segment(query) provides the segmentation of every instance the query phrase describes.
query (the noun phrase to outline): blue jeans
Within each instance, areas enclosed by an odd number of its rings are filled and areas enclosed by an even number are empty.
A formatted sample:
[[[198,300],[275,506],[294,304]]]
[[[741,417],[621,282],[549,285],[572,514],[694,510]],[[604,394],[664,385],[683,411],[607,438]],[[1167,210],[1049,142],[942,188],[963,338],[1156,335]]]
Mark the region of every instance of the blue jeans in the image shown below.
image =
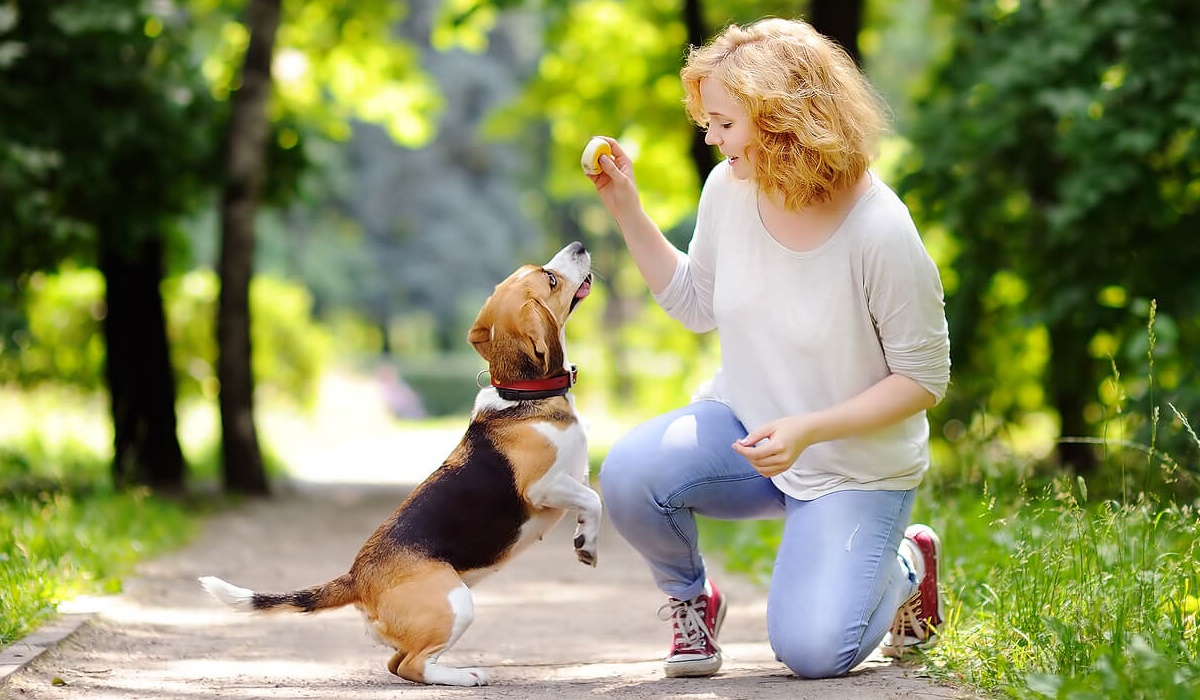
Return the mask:
[[[912,511],[915,491],[846,490],[803,501],[785,495],[729,446],[748,432],[726,405],[702,400],[638,425],[611,448],[599,477],[606,513],[620,534],[647,559],[658,587],[671,598],[690,599],[701,593],[706,577],[694,515],[723,519],[785,518],[782,540],[776,555],[768,599],[767,624],[770,644],[777,658],[802,678],[825,678],[843,675],[864,660],[880,644],[900,603],[915,590],[915,578],[896,554]]]

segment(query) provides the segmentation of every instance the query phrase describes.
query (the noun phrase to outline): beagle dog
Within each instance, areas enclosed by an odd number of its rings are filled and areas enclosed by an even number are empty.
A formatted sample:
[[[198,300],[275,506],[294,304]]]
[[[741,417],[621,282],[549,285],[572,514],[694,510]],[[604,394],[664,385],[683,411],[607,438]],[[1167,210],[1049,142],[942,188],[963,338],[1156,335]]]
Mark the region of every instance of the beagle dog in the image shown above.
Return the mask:
[[[201,585],[221,602],[239,610],[313,612],[354,604],[363,614],[374,637],[396,650],[386,665],[391,673],[417,683],[468,686],[486,685],[489,677],[483,669],[449,667],[438,663],[439,656],[459,639],[474,618],[471,587],[544,535],[571,509],[579,514],[573,543],[578,560],[595,567],[602,500],[588,485],[588,457],[585,434],[569,394],[576,372],[565,356],[565,324],[573,310],[591,291],[590,255],[579,242],[568,245],[543,266],[524,265],[498,285],[482,307],[467,339],[488,364],[491,381],[477,396],[464,437],[440,467],[416,487],[361,548],[348,572],[326,583],[286,593],[263,593],[241,588],[209,575],[200,579]]]

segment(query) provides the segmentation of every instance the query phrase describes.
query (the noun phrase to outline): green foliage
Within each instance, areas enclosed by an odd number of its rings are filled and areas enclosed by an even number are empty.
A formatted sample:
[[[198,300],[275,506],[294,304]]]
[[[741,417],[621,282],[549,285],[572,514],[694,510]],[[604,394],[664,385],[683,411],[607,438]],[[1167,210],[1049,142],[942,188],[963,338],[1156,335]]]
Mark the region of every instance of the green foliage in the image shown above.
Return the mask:
[[[88,266],[97,263],[97,233],[112,237],[110,250],[133,250],[139,237],[172,234],[178,217],[196,211],[219,178],[222,113],[249,37],[239,19],[243,1],[200,0],[184,3],[145,3],[138,0],[69,0],[65,2],[9,2],[0,7],[0,113],[0,195],[14,206],[0,208],[0,279],[18,280],[18,286],[0,284],[0,331],[25,330],[11,290],[28,288],[28,274],[53,268],[66,258]],[[385,0],[349,3],[332,0],[325,2],[285,2],[276,60],[268,197],[278,202],[297,192],[300,173],[310,165],[310,150],[299,147],[306,136],[346,137],[353,118],[383,123],[400,143],[415,147],[429,138],[438,105],[436,86],[420,71],[415,47],[394,40],[394,23],[403,20],[404,5]],[[173,240],[176,268],[187,252]]]
[[[104,348],[100,331],[104,315],[104,279],[93,269],[74,269],[55,274],[40,274],[31,278],[24,312],[29,330],[17,334],[18,342],[0,352],[0,383],[14,383],[29,387],[46,384],[63,384],[91,391],[103,386]],[[332,342],[328,331],[312,320],[311,297],[303,287],[271,277],[259,276],[251,284],[253,368],[258,388],[270,396],[309,405],[315,399],[321,374],[327,366]],[[170,280],[163,286],[173,364],[180,397],[215,398],[218,387],[215,374],[216,348],[214,327],[219,284],[212,271],[196,271]]]
[[[702,381],[711,376],[717,365],[715,335],[696,335],[665,314],[653,299],[640,293],[644,285],[633,268],[622,270],[623,278],[595,282],[587,301],[576,309],[568,327],[569,357],[578,365],[580,373],[576,393],[586,405],[598,407],[608,405],[610,410],[632,416],[650,416],[670,410],[687,403]],[[630,315],[615,329],[608,317],[614,307],[621,308]],[[613,301],[616,286],[626,290],[624,299]]]
[[[405,20],[407,5],[389,0],[285,0],[276,40],[270,119],[276,128],[274,141],[286,152],[306,134],[343,141],[350,135],[352,119],[381,124],[398,143],[415,148],[430,140],[441,99],[437,85],[422,71],[415,46],[396,40],[395,25]],[[215,98],[225,102],[238,83],[242,58],[250,40],[240,15],[245,3],[235,0],[187,0],[192,20],[194,48],[204,57],[203,69]]]
[[[761,585],[769,585],[775,559],[783,530],[783,520],[761,520],[734,522],[705,519],[701,518],[698,523],[705,549],[719,553],[723,565],[728,569],[745,575]]]
[[[272,396],[308,404],[315,400],[320,377],[327,364],[332,341],[327,331],[312,320],[311,297],[303,287],[271,277],[256,276],[250,287],[252,364],[257,389]],[[168,334],[181,397],[200,395],[210,399],[215,398],[217,389],[215,366],[217,354],[214,327],[219,286],[216,276],[210,271],[195,271],[168,281],[164,291],[168,320]]]
[[[203,127],[214,119],[214,105],[185,50],[182,17],[152,14],[139,0],[72,0],[58,3],[16,2],[6,4],[7,21],[0,23],[0,40],[12,51],[0,67],[5,89],[0,95],[0,144],[20,158],[5,163],[16,194],[32,194],[30,205],[5,209],[0,216],[0,270],[9,277],[51,265],[68,254],[82,254],[80,234],[89,229],[131,240],[160,233],[165,220],[193,209],[215,175],[212,140]]]
[[[44,148],[26,146],[3,139],[0,143],[0,192],[14,194],[6,199],[10,204],[0,211],[0,231],[14,231],[22,227],[42,232],[39,245],[16,246],[14,237],[0,234],[0,274],[11,279],[26,271],[49,268],[86,241],[88,230],[81,222],[61,216],[61,195],[52,189],[50,183],[62,165],[62,158],[57,152]],[[1,318],[2,327],[15,325],[16,318]],[[11,302],[11,295],[6,291],[2,294]]]
[[[678,9],[656,3],[583,2],[571,4],[557,23],[547,28],[545,40],[549,51],[542,57],[538,72],[515,108],[518,115],[536,114],[551,125],[550,170],[545,178],[550,196],[561,198],[588,194],[592,186],[579,171],[579,154],[591,135],[602,133],[617,137],[638,159],[638,177],[648,211],[666,229],[693,210],[700,186],[688,156],[692,129],[682,111],[682,90],[677,76],[687,36]],[[620,58],[613,57],[614,47],[620,47]]]
[[[315,401],[320,378],[328,362],[331,342],[327,331],[312,319],[312,297],[303,287],[280,279],[260,276],[251,281],[250,298],[252,319],[251,338],[254,350],[252,364],[255,377],[263,377],[262,389],[278,398],[295,400],[308,405]]]
[[[0,165],[0,200],[23,204],[0,207],[0,337],[15,338],[15,348],[0,341],[0,375],[24,382],[45,380],[56,374],[83,387],[101,382],[98,319],[111,310],[113,318],[134,318],[138,307],[103,309],[98,298],[87,309],[79,306],[85,290],[67,283],[40,290],[40,274],[65,264],[139,271],[157,283],[161,254],[178,218],[196,210],[217,178],[216,153],[210,131],[218,112],[186,47],[187,22],[172,3],[145,3],[140,0],[66,0],[49,4],[38,0],[9,0],[0,9],[0,106],[0,152],[15,156]],[[138,430],[118,433],[149,443],[156,428],[174,423],[155,419],[174,407],[126,401],[128,386],[113,386],[114,404],[134,408],[119,412],[124,424],[138,423]],[[131,473],[148,474],[124,438],[116,466]],[[153,463],[166,474],[177,473],[170,457],[171,434],[158,442],[166,458]],[[22,305],[21,293],[30,290],[41,299],[24,308],[39,315],[33,320],[16,312]],[[137,336],[124,347],[159,348]],[[120,325],[137,335],[153,323]],[[138,421],[138,405],[152,419]]]
[[[1200,311],[1196,270],[1200,254],[1191,237],[1200,225],[1200,139],[1200,89],[1192,78],[1200,71],[1200,56],[1176,48],[1194,43],[1200,32],[1200,14],[1189,0],[1098,0],[1090,3],[968,1],[961,3],[953,50],[935,75],[917,109],[906,175],[899,187],[920,221],[941,226],[955,237],[958,251],[945,268],[956,377],[948,411],[960,414],[982,405],[1007,420],[1030,410],[1023,393],[1011,391],[1011,358],[1019,357],[1032,329],[1045,328],[1050,358],[1044,370],[1028,366],[1018,380],[1035,380],[1066,426],[1099,425],[1106,416],[1097,393],[1113,361],[1145,356],[1144,329],[1153,299],[1158,300],[1163,340],[1159,387],[1190,408],[1196,394],[1184,386],[1183,375],[1200,357],[1200,336],[1192,320]],[[1152,415],[1152,398],[1144,383],[1123,387],[1145,417]]]
[[[678,76],[688,44],[683,2],[618,3],[611,0],[588,0],[581,2],[519,2],[515,0],[457,0],[445,5],[450,27],[445,41],[477,42],[495,19],[494,8],[535,5],[544,11],[543,42],[545,47],[536,73],[515,103],[493,115],[489,128],[494,137],[503,139],[522,138],[531,153],[546,154],[540,189],[556,202],[586,201],[577,218],[588,235],[616,235],[579,168],[579,155],[591,136],[602,133],[619,139],[637,162],[638,184],[647,210],[664,231],[673,227],[694,212],[700,184],[689,152],[695,130],[682,108],[683,91]],[[768,14],[792,16],[797,12],[795,3],[741,0],[707,5],[708,15],[704,18],[713,32],[731,22],[746,22]],[[530,128],[542,122],[549,128]]]
[[[0,383],[14,382],[27,387],[52,380],[94,391],[103,385],[103,358],[105,352],[101,325],[104,314],[104,279],[96,270],[84,269],[49,275],[38,273],[30,278],[24,311],[27,328],[14,334],[14,343],[7,344],[0,340]]]

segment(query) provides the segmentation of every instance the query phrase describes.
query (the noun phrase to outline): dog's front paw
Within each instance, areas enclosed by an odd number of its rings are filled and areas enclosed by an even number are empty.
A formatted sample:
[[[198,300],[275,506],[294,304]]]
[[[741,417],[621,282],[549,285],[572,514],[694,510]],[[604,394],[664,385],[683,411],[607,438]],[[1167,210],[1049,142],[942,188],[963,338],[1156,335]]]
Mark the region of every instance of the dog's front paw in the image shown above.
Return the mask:
[[[577,515],[577,525],[575,530],[573,543],[578,560],[586,565],[594,567],[597,565],[597,544],[600,527],[600,508],[598,495],[588,488],[587,492],[594,502],[590,508],[583,508]]]
[[[595,527],[595,523],[581,516],[575,528],[575,556],[582,562],[590,567],[596,566],[596,532],[599,528]]]
[[[582,563],[593,567],[597,567],[597,548],[595,540],[588,542],[586,537],[582,534],[577,534],[574,541],[574,545],[577,558]]]

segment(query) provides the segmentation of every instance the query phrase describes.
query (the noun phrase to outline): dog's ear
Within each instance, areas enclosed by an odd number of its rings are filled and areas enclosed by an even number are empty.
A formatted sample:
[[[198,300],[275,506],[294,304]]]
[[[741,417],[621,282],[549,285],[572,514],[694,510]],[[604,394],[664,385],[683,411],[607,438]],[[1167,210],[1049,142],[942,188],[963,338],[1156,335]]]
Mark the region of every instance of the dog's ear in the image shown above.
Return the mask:
[[[550,312],[541,304],[533,300],[528,300],[512,314],[502,314],[494,319],[494,324],[489,328],[490,341],[475,347],[488,361],[492,378],[501,382],[536,379],[547,376],[564,364],[563,354],[556,324]]]
[[[490,308],[491,304],[490,296],[481,310],[467,336],[468,341],[485,361],[491,362],[493,333],[492,316]]]
[[[530,301],[523,306],[520,316],[522,320],[520,327],[532,349],[531,357],[534,361],[538,377],[547,376],[552,372],[563,367],[564,359],[558,324],[549,310],[541,303]]]

